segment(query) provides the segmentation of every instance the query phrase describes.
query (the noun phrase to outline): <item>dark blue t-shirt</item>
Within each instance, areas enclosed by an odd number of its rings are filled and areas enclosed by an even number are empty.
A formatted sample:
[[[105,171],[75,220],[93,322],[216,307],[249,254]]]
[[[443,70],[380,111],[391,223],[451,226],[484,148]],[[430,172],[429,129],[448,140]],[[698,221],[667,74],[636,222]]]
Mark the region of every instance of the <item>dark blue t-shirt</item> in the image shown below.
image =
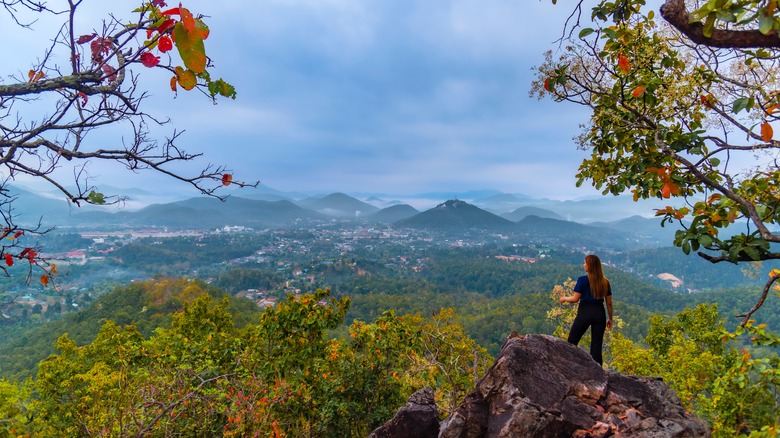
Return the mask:
[[[587,275],[579,277],[573,290],[576,292],[581,294],[580,301],[582,302],[599,303],[603,303],[605,299],[597,299],[592,296],[590,288],[589,280]],[[611,286],[608,281],[608,288],[607,295],[610,296],[612,295]]]

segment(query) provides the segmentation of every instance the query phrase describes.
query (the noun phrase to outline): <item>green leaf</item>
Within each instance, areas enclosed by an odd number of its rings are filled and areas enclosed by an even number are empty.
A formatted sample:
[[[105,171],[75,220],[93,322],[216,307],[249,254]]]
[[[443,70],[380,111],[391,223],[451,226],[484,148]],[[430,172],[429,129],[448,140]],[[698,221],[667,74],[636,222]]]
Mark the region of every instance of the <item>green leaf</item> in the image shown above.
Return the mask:
[[[771,32],[774,26],[774,16],[766,16],[762,14],[759,18],[759,30],[762,34],[767,35]]]
[[[105,196],[101,193],[93,190],[89,194],[87,198],[88,202],[93,203],[91,204],[102,205],[106,203]]]
[[[746,97],[741,98],[737,99],[733,102],[732,111],[736,114],[737,114],[741,111],[749,107],[751,99]]]
[[[579,34],[579,38],[583,38],[593,33],[594,31],[594,29],[590,28],[585,28],[581,30]]]
[[[236,97],[236,91],[234,87],[228,83],[221,79],[215,81],[210,81],[208,84],[208,88],[210,93],[212,97],[219,95],[230,98],[235,99]]]
[[[720,164],[720,160],[718,158],[712,157],[711,159],[710,157],[710,162],[711,166],[716,167]]]
[[[182,22],[177,22],[174,27],[173,31],[173,35],[177,49],[186,67],[191,70],[197,75],[205,70],[207,61],[203,40],[199,31],[188,32],[185,28]]]

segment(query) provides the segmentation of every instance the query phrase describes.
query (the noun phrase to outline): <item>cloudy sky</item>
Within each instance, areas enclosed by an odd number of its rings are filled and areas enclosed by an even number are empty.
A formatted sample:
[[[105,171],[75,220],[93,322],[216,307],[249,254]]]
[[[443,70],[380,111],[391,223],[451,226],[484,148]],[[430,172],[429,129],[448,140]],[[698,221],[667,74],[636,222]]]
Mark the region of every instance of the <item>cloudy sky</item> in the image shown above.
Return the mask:
[[[181,140],[189,152],[204,152],[204,161],[227,165],[242,180],[257,180],[274,189],[289,191],[407,194],[425,192],[487,189],[567,200],[598,193],[589,187],[576,188],[574,175],[583,155],[571,140],[587,115],[578,107],[529,98],[533,66],[540,64],[544,51],[554,47],[569,9],[546,0],[230,0],[191,0],[182,2],[193,12],[205,14],[212,32],[206,48],[215,65],[211,72],[236,86],[239,98],[212,105],[200,95],[172,95],[165,76],[145,83],[152,96],[147,111],[172,118],[172,127],[186,131]],[[32,53],[42,53],[52,36],[42,24],[13,49],[4,43],[3,65],[0,74],[7,75],[30,67]],[[97,170],[98,182],[123,187],[163,184],[157,177]],[[85,18],[98,19],[106,7],[121,17],[137,5],[136,1],[84,0]],[[10,27],[6,16],[0,18],[0,37],[8,42]]]

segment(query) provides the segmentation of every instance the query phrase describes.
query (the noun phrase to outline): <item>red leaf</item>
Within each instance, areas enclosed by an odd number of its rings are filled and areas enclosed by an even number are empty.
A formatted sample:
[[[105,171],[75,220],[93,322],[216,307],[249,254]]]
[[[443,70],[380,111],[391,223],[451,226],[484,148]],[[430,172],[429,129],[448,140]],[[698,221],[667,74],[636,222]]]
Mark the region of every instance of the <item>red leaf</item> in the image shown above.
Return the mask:
[[[113,46],[112,40],[105,38],[99,37],[92,41],[90,45],[92,53],[92,59],[93,63],[101,63],[103,59],[103,55],[107,55],[110,51]]]
[[[162,15],[179,15],[180,13],[180,9],[181,8],[177,7],[175,8],[174,8],[164,11],[161,12]]]
[[[7,253],[5,255],[5,262],[8,267],[13,266],[14,262],[13,257],[11,254]]]
[[[158,42],[158,49],[159,49],[161,53],[165,53],[173,48],[173,44],[171,38],[167,36],[161,36]]]
[[[113,67],[112,66],[107,64],[103,64],[102,69],[103,73],[107,76],[108,81],[111,82],[115,81],[117,78],[117,70]]]
[[[224,174],[222,177],[222,184],[225,186],[227,186],[231,184],[232,180],[232,175],[230,174]]]
[[[36,250],[32,249],[29,249],[29,251],[27,254],[27,258],[31,261],[29,262],[33,262],[36,256],[38,255]]]
[[[176,21],[172,19],[168,19],[162,22],[157,28],[158,33],[163,34],[167,32],[172,29]]]
[[[97,35],[98,34],[94,33],[90,35],[84,35],[80,36],[77,40],[77,44],[84,44],[94,39]]]
[[[78,94],[78,98],[79,96],[82,100],[82,105],[86,105],[88,100],[88,96],[82,91],[79,91]]]
[[[144,66],[151,68],[156,66],[160,63],[160,58],[156,56],[149,52],[143,52],[145,53],[141,54],[140,59]]]
[[[166,4],[164,0],[153,0],[152,3],[152,5],[158,7],[162,7],[166,6]]]

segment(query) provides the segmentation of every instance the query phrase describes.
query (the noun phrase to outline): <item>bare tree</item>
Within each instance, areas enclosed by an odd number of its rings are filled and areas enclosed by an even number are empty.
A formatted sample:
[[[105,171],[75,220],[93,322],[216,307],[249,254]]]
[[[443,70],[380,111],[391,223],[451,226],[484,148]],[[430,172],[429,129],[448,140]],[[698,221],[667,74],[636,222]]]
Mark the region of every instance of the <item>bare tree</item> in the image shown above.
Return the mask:
[[[34,27],[39,18],[61,19],[61,27],[54,30],[49,47],[29,65],[29,71],[0,78],[0,194],[5,195],[0,201],[5,226],[0,238],[42,231],[14,226],[13,198],[8,192],[8,184],[22,176],[45,181],[55,187],[74,205],[121,202],[121,197],[104,195],[93,184],[86,167],[89,162],[104,161],[120,163],[132,171],[153,171],[191,185],[202,194],[219,197],[217,189],[224,186],[257,186],[233,180],[232,172],[224,166],[209,164],[191,176],[176,170],[176,163],[193,161],[202,154],[189,152],[180,146],[181,131],[175,130],[165,139],[151,137],[150,128],[169,123],[169,119],[150,114],[145,108],[148,95],[139,85],[139,75],[151,69],[170,71],[172,95],[181,89],[197,91],[215,103],[218,96],[235,98],[235,89],[222,79],[212,79],[207,69],[213,64],[206,55],[204,41],[210,32],[203,19],[182,6],[166,9],[163,0],[144,1],[133,13],[130,21],[111,15],[86,32],[76,28],[75,20],[84,0],[68,0],[62,10],[57,10],[48,2],[28,0],[1,0],[2,9],[22,31]],[[37,251],[14,242],[0,246],[0,258],[5,257],[6,264],[0,266],[4,270],[15,260],[26,259],[32,266],[38,264]],[[121,129],[125,134],[110,143],[94,134],[109,126]],[[62,168],[73,168],[73,177],[62,177]],[[173,63],[182,60],[183,66]]]

